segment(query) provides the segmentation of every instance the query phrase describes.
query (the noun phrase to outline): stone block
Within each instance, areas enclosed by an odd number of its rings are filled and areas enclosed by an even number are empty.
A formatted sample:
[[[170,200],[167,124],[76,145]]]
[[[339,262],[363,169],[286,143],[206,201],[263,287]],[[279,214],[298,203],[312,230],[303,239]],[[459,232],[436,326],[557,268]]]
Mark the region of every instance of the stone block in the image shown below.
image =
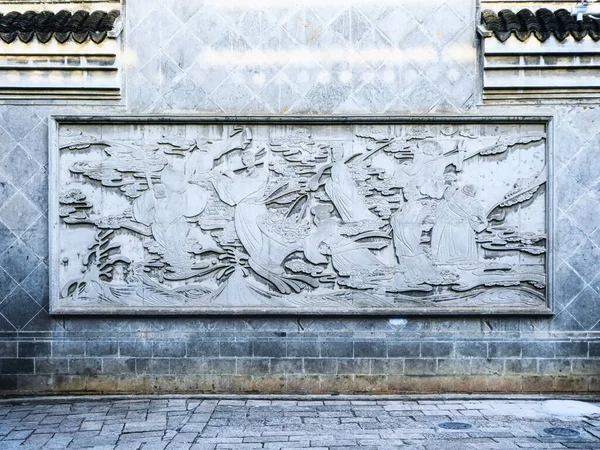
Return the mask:
[[[69,373],[76,375],[94,376],[102,373],[102,359],[98,357],[86,357],[84,358],[77,358],[69,359]]]
[[[85,354],[86,343],[83,341],[52,341],[52,357],[73,356],[84,356]]]
[[[538,360],[531,358],[523,358],[519,359],[506,359],[504,367],[506,374],[536,374],[538,371]]]
[[[145,374],[169,374],[169,359],[136,358],[135,360],[136,372],[138,375]]]
[[[600,359],[575,359],[571,361],[572,374],[583,374],[596,375],[600,373]]]
[[[522,343],[522,358],[554,358],[556,351],[556,345],[554,342],[534,341],[527,341]]]
[[[387,380],[387,376],[383,375],[355,375],[352,387],[355,392],[364,393],[384,393],[388,391]]]
[[[547,392],[551,392],[556,388],[555,384],[556,378],[552,376],[543,376],[525,375],[522,379],[522,392],[526,393]],[[574,382],[569,382],[569,388],[565,389],[568,391],[572,391]],[[562,389],[558,390],[562,392]]]
[[[0,341],[0,358],[6,358],[17,357],[17,341]]]
[[[170,373],[175,375],[182,374],[196,374],[207,373],[207,363],[205,358],[185,357],[187,358],[172,358],[170,361]]]
[[[227,358],[207,358],[205,361],[207,373],[216,375],[223,374],[236,374],[238,365],[239,359]]]
[[[583,341],[575,342],[556,342],[556,357],[577,358],[587,358],[589,353],[588,342]]]
[[[501,375],[504,371],[504,360],[498,359],[486,359],[472,358],[470,366],[470,373],[477,375],[483,374],[496,375]]]
[[[186,354],[186,345],[184,342],[170,341],[159,341],[153,343],[153,357],[163,358],[164,357],[184,357]]]
[[[374,375],[393,375],[400,374],[404,373],[404,359],[384,359],[379,358],[375,359],[370,359],[370,370],[369,374]],[[338,359],[338,374],[340,364]]]
[[[4,358],[0,360],[0,374],[5,374],[9,375],[14,374],[34,374],[34,358]]]
[[[242,375],[259,375],[268,374],[270,371],[270,360],[267,358],[238,358],[236,361],[236,373]]]
[[[486,358],[488,353],[487,346],[487,342],[469,341],[465,342],[455,342],[455,357],[478,358]]]
[[[223,341],[219,343],[220,347],[220,356],[225,357],[251,357],[253,353],[252,343],[248,341]],[[299,356],[297,355],[290,355],[293,356]]]
[[[387,347],[386,342],[382,341],[354,341],[354,357],[359,358],[385,358],[387,355]]]
[[[455,359],[439,358],[437,361],[437,368],[436,372],[441,375],[466,375],[470,373],[470,361],[466,361],[462,359]]]
[[[406,358],[404,361],[404,375],[420,375],[424,376],[431,375],[435,375],[437,367],[436,360],[434,359],[422,359]]]
[[[415,342],[387,342],[388,352],[388,358],[412,358],[420,356],[420,344]]]
[[[193,340],[187,342],[187,356],[192,357],[218,357],[220,354],[219,346],[219,342],[211,342],[205,341]]]
[[[119,346],[117,342],[111,341],[88,341],[86,344],[86,355],[95,357],[118,356],[119,352]]]
[[[119,355],[122,357],[136,357],[140,358],[145,357],[151,357],[153,350],[153,343],[150,341],[125,341],[123,342],[119,342]]]
[[[18,347],[19,357],[43,357],[50,356],[51,352],[51,342],[19,342]]]
[[[18,392],[29,393],[36,393],[41,391],[45,391],[49,390],[53,388],[54,379],[54,375],[44,374],[37,375],[31,374],[22,374],[18,376],[18,386],[17,388]]]
[[[538,362],[538,371],[540,375],[547,376],[558,375],[556,376],[567,375],[571,373],[571,360],[565,358],[563,359],[540,359]]]
[[[17,390],[18,382],[18,377],[15,375],[0,375],[0,391],[15,391]]]
[[[37,357],[34,362],[35,368],[35,373],[38,374],[69,374],[69,358],[43,358]]]
[[[449,342],[421,342],[421,356],[424,358],[447,358],[453,356],[453,343]]]
[[[522,349],[522,344],[519,342],[488,342],[488,358],[517,358],[521,357]]]
[[[593,394],[600,392],[600,377],[596,376],[594,376],[589,378],[589,392]]]
[[[304,365],[303,370],[305,374],[337,374],[337,359],[331,358],[304,358],[303,361]]]
[[[115,376],[133,374],[137,373],[136,372],[135,358],[103,358],[103,374],[109,374]]]
[[[303,362],[301,358],[273,358],[271,361],[271,368],[270,372],[274,374],[301,374],[303,371]]]
[[[590,376],[582,376],[570,375],[568,376],[559,376],[554,379],[554,383],[552,387],[547,385],[538,387],[538,391],[544,389],[550,392],[550,388],[556,392],[571,393],[587,393],[589,389]]]
[[[320,344],[321,351],[320,352],[322,357],[327,357],[352,358],[354,355],[354,346],[353,342],[349,341],[325,341]],[[312,355],[306,355],[309,356],[314,356]]]
[[[253,353],[255,357],[264,357],[281,358],[286,356],[286,342],[268,341],[255,341],[253,344]]]
[[[287,353],[288,357],[320,357],[320,343],[315,341],[308,341],[305,340],[301,341],[287,341]]]
[[[367,358],[354,359],[350,358],[338,358],[337,374],[343,375],[356,374],[370,374],[370,366],[371,360]]]

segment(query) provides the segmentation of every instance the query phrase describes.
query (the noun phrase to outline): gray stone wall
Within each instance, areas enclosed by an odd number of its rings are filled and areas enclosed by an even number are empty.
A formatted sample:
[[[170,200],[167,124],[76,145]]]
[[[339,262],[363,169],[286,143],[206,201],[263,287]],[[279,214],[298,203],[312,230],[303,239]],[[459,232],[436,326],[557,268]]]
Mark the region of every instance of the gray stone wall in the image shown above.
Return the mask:
[[[426,2],[304,1],[297,6],[261,0],[251,6],[240,0],[226,2],[127,0],[124,35],[125,89],[122,105],[0,105],[0,389],[5,393],[206,391],[211,392],[529,392],[588,392],[600,390],[600,232],[597,212],[600,208],[599,171],[600,113],[594,104],[515,105],[500,108],[481,106],[475,30],[476,4],[471,0]],[[554,116],[554,175],[550,182],[555,188],[558,211],[554,228],[555,268],[554,316],[544,317],[143,317],[52,317],[48,316],[47,129],[50,114],[115,114],[127,113],[254,114],[536,114]]]

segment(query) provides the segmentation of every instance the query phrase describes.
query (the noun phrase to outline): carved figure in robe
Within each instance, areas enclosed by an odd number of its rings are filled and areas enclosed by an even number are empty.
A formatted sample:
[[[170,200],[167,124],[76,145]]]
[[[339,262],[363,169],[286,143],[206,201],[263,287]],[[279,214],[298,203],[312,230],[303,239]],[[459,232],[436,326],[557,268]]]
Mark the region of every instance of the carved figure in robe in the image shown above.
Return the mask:
[[[393,239],[396,256],[398,262],[397,279],[397,284],[406,285],[416,285],[429,282],[433,283],[437,277],[437,273],[425,252],[421,244],[422,233],[432,227],[424,223],[431,212],[431,208],[421,197],[418,186],[409,184],[402,190],[406,201],[391,217],[391,225],[393,233]]]
[[[346,276],[364,276],[367,282],[372,280],[368,276],[385,270],[386,266],[369,248],[369,243],[361,243],[341,235],[339,220],[331,215],[332,209],[331,205],[320,205],[312,208],[311,212],[314,216],[315,231],[305,238],[303,248],[304,254],[307,260],[314,264],[328,264],[327,254],[331,256],[332,266],[339,275]]]
[[[243,151],[241,158],[243,169],[238,174],[234,171],[220,172],[213,174],[211,181],[221,200],[231,206],[235,206],[234,222],[237,235],[246,251],[250,256],[253,264],[258,265],[269,272],[277,274],[283,273],[283,260],[291,253],[297,250],[300,246],[300,239],[296,242],[285,242],[281,237],[262,225],[262,219],[267,216],[268,211],[263,198],[267,184],[268,176],[267,171],[256,167],[255,155],[252,150]]]
[[[447,190],[437,209],[436,219],[432,231],[431,246],[433,258],[440,264],[454,264],[458,263],[477,264],[477,253],[476,232],[481,232],[486,228],[488,222],[485,212],[476,199],[476,191],[474,185],[466,185],[461,188],[457,186],[450,186]]]
[[[245,150],[250,145],[252,138],[252,134],[249,128],[238,129],[234,128],[233,133],[226,139],[213,141],[205,138],[198,138],[196,141],[196,146],[191,153],[186,162],[185,169],[186,175],[192,183],[201,183],[205,181],[208,174],[213,170],[215,161],[230,152],[237,150]]]
[[[337,211],[344,222],[355,222],[364,220],[377,221],[379,217],[371,212],[365,203],[364,199],[360,194],[353,178],[344,161],[344,149],[342,145],[332,147],[332,156],[331,177],[325,184],[325,190],[332,201]]]
[[[431,140],[425,140],[417,144],[415,148],[412,163],[408,164],[403,164],[396,170],[395,177],[399,182],[399,187],[403,187],[411,181],[420,185],[420,193],[433,199],[441,199],[447,188],[447,184],[444,174],[445,168],[449,165],[456,167],[461,167],[462,153],[454,150],[445,154],[443,148],[437,141]]]
[[[207,174],[213,169],[214,163],[214,155],[209,143],[201,141],[197,143],[197,147],[191,153],[186,162],[186,168],[185,166],[186,175],[192,182],[197,183],[202,182]]]
[[[194,217],[201,213],[206,206],[208,195],[205,191],[196,186],[188,184],[182,174],[172,167],[167,166],[161,174],[161,183],[155,184],[149,183],[150,188],[133,202],[133,216],[134,220],[150,227],[155,241],[162,248],[165,260],[172,266],[187,266],[190,260],[190,255],[186,252],[187,244],[186,240],[190,230],[186,218]]]

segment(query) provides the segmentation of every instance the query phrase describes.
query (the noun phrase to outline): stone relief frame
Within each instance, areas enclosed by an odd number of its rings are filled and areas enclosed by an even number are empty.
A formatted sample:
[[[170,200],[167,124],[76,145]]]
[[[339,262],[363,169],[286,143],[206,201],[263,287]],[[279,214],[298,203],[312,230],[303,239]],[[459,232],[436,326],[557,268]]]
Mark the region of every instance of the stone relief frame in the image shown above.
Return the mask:
[[[542,116],[359,116],[299,117],[151,116],[52,116],[49,134],[50,313],[74,315],[200,315],[545,315],[553,313],[553,196],[552,117]],[[486,210],[477,196],[477,182],[511,168],[510,160],[526,167],[529,157],[534,172],[512,175],[511,190]],[[518,210],[535,205],[538,232],[519,232],[520,226],[504,225],[507,213],[515,204]],[[93,199],[106,199],[129,206],[119,213],[100,216]],[[520,264],[493,263],[506,249]],[[497,171],[481,170],[479,160],[504,165]],[[472,182],[463,173],[465,160],[479,177]],[[120,247],[144,253],[143,264]],[[210,244],[192,237],[192,232],[210,238]],[[273,200],[292,198],[283,208]],[[216,279],[214,265],[225,280]],[[84,235],[92,240],[78,243]],[[373,166],[374,153],[381,154]]]

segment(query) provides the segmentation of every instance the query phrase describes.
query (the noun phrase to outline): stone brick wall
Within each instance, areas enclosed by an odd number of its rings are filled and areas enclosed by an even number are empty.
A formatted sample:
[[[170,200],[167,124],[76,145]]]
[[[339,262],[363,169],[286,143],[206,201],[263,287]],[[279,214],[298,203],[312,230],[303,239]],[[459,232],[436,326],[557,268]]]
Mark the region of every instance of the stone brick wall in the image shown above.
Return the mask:
[[[296,320],[241,320],[237,323],[225,319],[210,321],[187,319],[186,326],[177,320],[164,327],[164,321],[135,321],[141,330],[106,333],[94,331],[75,331],[47,333],[29,333],[2,342],[2,380],[4,389],[21,391],[76,392],[275,392],[311,393],[492,392],[596,392],[600,386],[599,367],[600,341],[591,333],[530,333],[499,331],[469,332],[435,330],[439,324],[416,330],[408,322],[405,328],[392,327],[383,319],[363,321],[325,320],[301,330]]]
[[[600,223],[596,212],[600,210],[599,170],[600,114],[595,104],[518,105],[499,108],[480,105],[475,27],[476,7],[474,0],[424,2],[302,1],[296,6],[262,0],[249,7],[246,1],[227,2],[127,0],[124,34],[125,96],[122,105],[62,104],[0,104],[0,388],[5,394],[88,392],[382,392],[596,392],[600,390]],[[48,316],[47,176],[47,129],[49,115],[75,113],[246,114],[534,114],[554,116],[554,184],[558,209],[554,225],[555,267],[554,317],[52,317]]]

